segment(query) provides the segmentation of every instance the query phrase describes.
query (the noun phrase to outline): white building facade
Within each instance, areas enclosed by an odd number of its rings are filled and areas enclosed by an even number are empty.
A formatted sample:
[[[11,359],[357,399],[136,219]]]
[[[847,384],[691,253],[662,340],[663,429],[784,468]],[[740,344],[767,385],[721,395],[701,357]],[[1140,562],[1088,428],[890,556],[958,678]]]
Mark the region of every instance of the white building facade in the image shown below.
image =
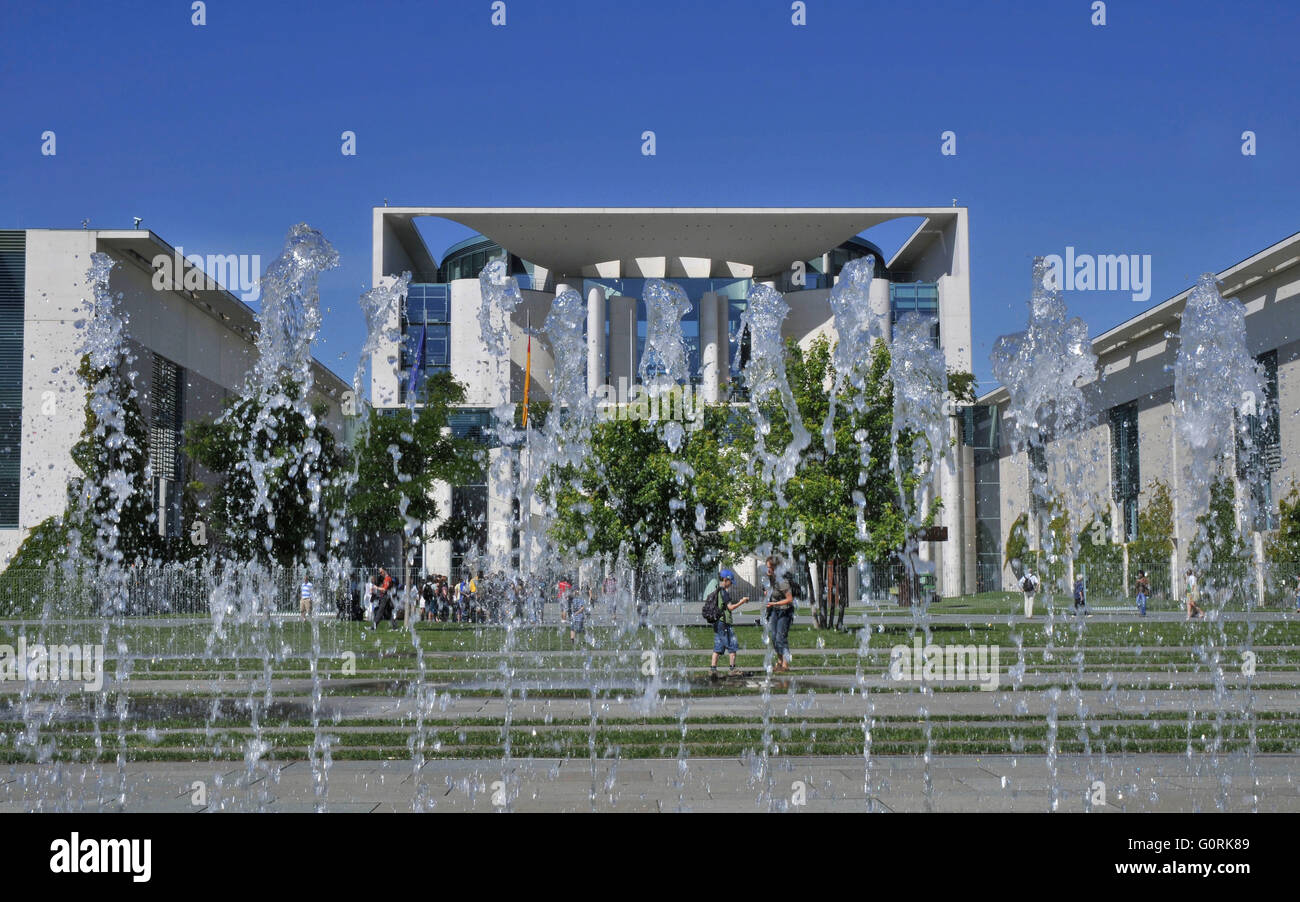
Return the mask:
[[[752,285],[766,282],[784,293],[790,308],[782,333],[805,346],[821,335],[835,340],[828,294],[844,263],[870,254],[877,259],[871,297],[895,318],[911,310],[937,317],[937,339],[951,371],[971,371],[969,224],[966,208],[486,208],[378,207],[373,210],[373,281],[412,273],[412,287],[397,327],[405,338],[403,348],[383,348],[371,358],[371,399],[380,408],[403,405],[415,333],[424,335],[424,370],[448,370],[467,387],[467,399],[452,428],[460,435],[480,435],[491,428],[491,411],[502,403],[522,403],[528,321],[537,331],[558,294],[571,287],[586,301],[587,388],[593,394],[635,383],[645,340],[644,280],[666,279],[684,288],[692,308],[683,321],[693,387],[710,403],[728,398],[735,379],[739,322]],[[940,591],[948,595],[968,591],[974,574],[974,545],[958,538],[973,535],[973,492],[968,448],[958,447],[948,457],[936,485],[944,503],[941,519],[955,542],[928,545],[923,553],[935,562]],[[509,359],[498,359],[483,342],[477,317],[481,302],[478,274],[490,259],[503,259],[519,282],[523,301],[512,320]],[[490,486],[439,488],[439,510],[466,512],[485,521],[485,540],[497,551],[510,548],[510,501]],[[414,223],[422,216],[454,221],[478,233],[434,258]],[[859,234],[883,222],[913,216],[922,222],[890,260]],[[534,335],[529,400],[548,400],[553,361],[544,340]],[[466,547],[430,540],[423,550],[424,570],[458,575]]]
[[[1178,595],[1181,581],[1173,577],[1188,565],[1187,537],[1178,534],[1184,518],[1184,468],[1190,456],[1177,435],[1173,377],[1182,315],[1192,287],[1093,339],[1100,377],[1083,387],[1093,413],[1092,424],[1059,451],[1077,456],[1084,484],[1074,487],[1092,498],[1092,511],[1109,513],[1110,543],[1123,546],[1138,536],[1138,513],[1146,507],[1156,480],[1168,485],[1174,502],[1174,552],[1169,562],[1157,562],[1153,580]],[[1251,443],[1238,442],[1230,469],[1240,531],[1250,536],[1258,559],[1268,535],[1277,525],[1278,501],[1300,482],[1300,436],[1293,413],[1300,408],[1300,234],[1296,234],[1216,274],[1222,296],[1239,300],[1246,309],[1246,346],[1262,370],[1265,396],[1251,403],[1258,414],[1237,424],[1254,432]],[[971,417],[970,439],[977,525],[977,587],[982,591],[1014,588],[1016,577],[1004,556],[1014,520],[1031,510],[1029,454],[1011,452],[1006,388],[999,388],[979,398]],[[1134,573],[1127,573],[1122,583],[1131,588]],[[1031,546],[1039,548],[1039,536],[1030,536]],[[1250,509],[1258,513],[1247,523]]]
[[[211,279],[202,279],[201,289],[155,288],[155,259],[179,257],[175,249],[148,230],[26,229],[0,231],[0,568],[6,564],[33,526],[65,510],[67,484],[80,473],[69,454],[84,428],[85,390],[78,379],[85,301],[93,292],[85,277],[92,253],[107,253],[116,260],[109,284],[127,321],[125,332],[135,360],[133,382],[149,434],[154,496],[160,534],[180,537],[187,526],[181,522],[181,489],[194,476],[182,450],[184,423],[218,416],[226,399],[238,393],[256,358],[254,313],[244,302]],[[329,425],[341,432],[343,421],[341,406],[348,385],[319,363],[315,363],[312,399],[326,404]],[[177,272],[173,285],[186,285],[183,274]]]

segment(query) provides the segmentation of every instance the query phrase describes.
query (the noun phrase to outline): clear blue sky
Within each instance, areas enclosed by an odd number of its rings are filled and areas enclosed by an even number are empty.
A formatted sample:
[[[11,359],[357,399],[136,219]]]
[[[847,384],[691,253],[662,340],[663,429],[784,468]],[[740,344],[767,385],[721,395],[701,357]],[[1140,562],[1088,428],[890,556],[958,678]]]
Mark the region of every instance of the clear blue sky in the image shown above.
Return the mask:
[[[1151,254],[1154,273],[1152,299],[1141,306],[1122,293],[1068,292],[1069,307],[1098,333],[1185,288],[1201,271],[1220,270],[1300,229],[1300,128],[1295,8],[1283,3],[1110,1],[1105,27],[1092,26],[1090,0],[1022,3],[807,1],[807,26],[794,27],[789,2],[507,0],[507,26],[492,27],[490,2],[292,3],[209,0],[206,27],[193,27],[188,1],[8,4],[0,39],[0,227],[130,227],[132,216],[187,253],[260,253],[266,266],[292,224],[305,220],[335,242],[344,264],[321,281],[326,318],[319,358],[350,378],[363,329],[356,297],[369,284],[371,207],[382,203],[443,205],[850,206],[963,204],[970,208],[975,371],[991,387],[988,353],[997,335],[1023,328],[1031,257],[1064,251]],[[640,155],[640,134],[657,132],[657,156]],[[357,132],[358,155],[340,154],[342,131]],[[957,156],[940,155],[940,134],[957,133]],[[39,153],[44,130],[57,134],[57,157]],[[1257,156],[1240,153],[1245,129],[1257,133]],[[903,236],[868,232],[891,253]]]

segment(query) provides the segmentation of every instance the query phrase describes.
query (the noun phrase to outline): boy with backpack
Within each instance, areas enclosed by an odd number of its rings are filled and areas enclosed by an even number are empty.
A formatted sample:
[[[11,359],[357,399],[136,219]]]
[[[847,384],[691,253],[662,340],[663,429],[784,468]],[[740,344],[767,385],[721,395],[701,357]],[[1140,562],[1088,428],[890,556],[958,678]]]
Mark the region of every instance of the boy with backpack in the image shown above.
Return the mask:
[[[707,596],[703,611],[704,618],[713,625],[715,634],[713,651],[710,666],[710,677],[716,679],[718,658],[721,653],[727,652],[729,657],[729,675],[736,676],[736,655],[738,651],[738,641],[734,632],[734,611],[749,601],[747,596],[734,603],[731,602],[729,590],[734,580],[734,573],[729,569],[723,569],[720,573],[718,586]]]

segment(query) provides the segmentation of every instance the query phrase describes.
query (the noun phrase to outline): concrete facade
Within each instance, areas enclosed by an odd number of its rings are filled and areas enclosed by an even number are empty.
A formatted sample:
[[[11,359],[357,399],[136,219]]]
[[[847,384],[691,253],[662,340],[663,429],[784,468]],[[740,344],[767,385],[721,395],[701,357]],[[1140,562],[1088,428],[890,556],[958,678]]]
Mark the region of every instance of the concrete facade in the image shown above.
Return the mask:
[[[1173,366],[1178,354],[1181,316],[1191,292],[1190,288],[1092,340],[1102,378],[1083,386],[1094,415],[1093,423],[1071,442],[1052,442],[1047,446],[1050,486],[1062,486],[1061,463],[1069,458],[1076,466],[1077,488],[1090,499],[1089,509],[1069,512],[1076,530],[1091,520],[1094,514],[1111,513],[1112,543],[1123,542],[1111,462],[1113,436],[1108,412],[1121,405],[1137,403],[1139,509],[1145,509],[1155,479],[1169,485],[1175,503],[1175,553],[1169,567],[1179,574],[1187,564],[1186,537],[1178,534],[1183,513],[1186,451],[1176,433]],[[1300,434],[1292,417],[1300,403],[1300,244],[1298,233],[1218,273],[1221,295],[1240,301],[1246,307],[1246,350],[1258,359],[1275,351],[1278,394],[1275,399],[1259,399],[1260,410],[1272,403],[1280,415],[1279,443],[1266,468],[1266,513],[1276,517],[1278,500],[1300,483]],[[978,404],[994,406],[1001,426],[995,490],[1000,497],[999,555],[1004,551],[1012,522],[1030,507],[1030,480],[1028,454],[1011,452],[1006,390],[1000,387],[980,398]],[[1257,553],[1269,530],[1244,521],[1244,499],[1251,489],[1232,466],[1234,490],[1238,500],[1239,526],[1254,534]],[[1015,580],[1010,568],[1003,565],[997,578],[985,573],[985,580],[1011,587]],[[975,487],[977,491],[990,491],[987,479]],[[1175,592],[1182,580],[1172,579]]]
[[[0,528],[0,567],[9,560],[33,526],[64,511],[68,481],[79,473],[69,454],[84,425],[85,391],[77,378],[85,303],[92,291],[85,278],[93,252],[109,253],[117,262],[110,275],[109,290],[118,295],[129,345],[136,358],[131,367],[142,413],[148,424],[153,406],[154,357],[160,357],[180,368],[180,405],[185,421],[216,416],[227,398],[237,393],[256,358],[254,311],[226,289],[155,290],[151,262],[157,254],[172,256],[175,250],[148,230],[61,230],[25,229],[25,279],[22,330],[22,426],[19,519],[16,527]],[[326,403],[328,424],[342,432],[342,404],[346,383],[316,362],[312,398]],[[164,496],[180,487],[163,485]],[[163,523],[161,529],[176,529],[179,525]]]

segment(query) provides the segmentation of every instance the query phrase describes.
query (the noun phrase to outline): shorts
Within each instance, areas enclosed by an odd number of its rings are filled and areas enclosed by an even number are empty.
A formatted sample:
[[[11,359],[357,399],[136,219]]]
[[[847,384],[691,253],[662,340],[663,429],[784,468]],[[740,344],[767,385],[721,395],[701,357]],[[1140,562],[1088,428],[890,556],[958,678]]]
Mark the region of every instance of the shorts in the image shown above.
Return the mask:
[[[738,640],[731,625],[720,623],[715,624],[714,653],[719,654],[724,652],[735,653],[739,650]]]

